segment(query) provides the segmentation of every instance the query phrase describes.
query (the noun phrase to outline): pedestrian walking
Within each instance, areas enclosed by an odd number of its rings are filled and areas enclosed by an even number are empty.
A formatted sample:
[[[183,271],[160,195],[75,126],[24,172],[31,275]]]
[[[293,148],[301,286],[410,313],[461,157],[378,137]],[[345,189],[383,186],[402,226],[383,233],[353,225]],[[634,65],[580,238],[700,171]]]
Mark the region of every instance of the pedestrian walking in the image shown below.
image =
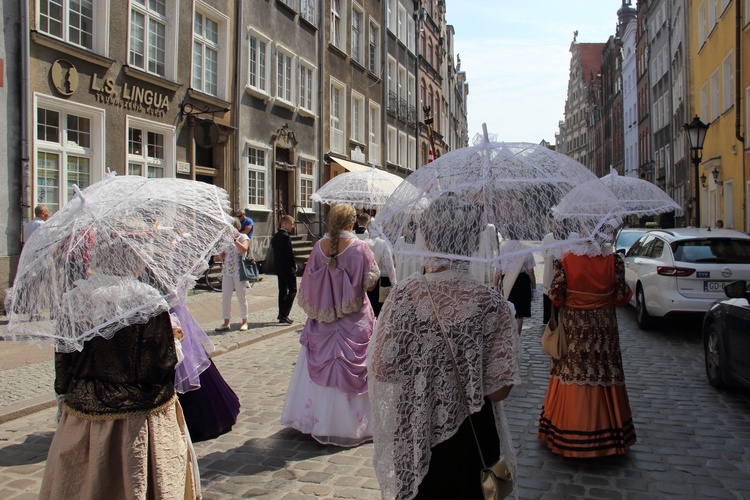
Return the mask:
[[[43,224],[49,219],[50,215],[49,208],[45,205],[37,205],[34,210],[35,217],[24,225],[23,232],[24,243],[28,242],[29,239],[35,230]]]
[[[356,215],[355,208],[347,204],[336,204],[329,212],[327,227],[330,232],[315,244],[300,283],[298,302],[308,316],[300,337],[300,351],[284,403],[281,419],[281,424],[309,435],[321,443],[342,446],[356,446],[371,439],[372,408],[368,395],[365,358],[367,346],[373,331],[375,320],[366,292],[377,285],[380,271],[372,253],[367,244],[357,238],[353,232]]]
[[[296,278],[297,266],[290,235],[294,227],[294,218],[289,215],[283,215],[280,220],[280,228],[271,240],[274,260],[274,265],[278,281],[279,296],[278,297],[278,305],[279,313],[277,317],[279,323],[293,324],[293,321],[289,317],[297,292],[297,280]]]
[[[482,460],[477,445],[488,465],[495,463],[502,452],[508,458],[513,452],[509,430],[499,435],[495,422],[506,422],[498,402],[508,396],[513,385],[519,384],[519,337],[509,304],[498,291],[491,289],[469,273],[470,261],[460,259],[472,256],[478,248],[482,226],[479,218],[480,210],[451,196],[443,196],[433,201],[425,211],[421,226],[426,244],[425,275],[415,273],[399,282],[386,300],[368,351],[369,388],[373,409],[374,468],[385,499],[431,498],[483,498],[480,483]],[[443,227],[430,222],[449,219],[453,222]],[[463,386],[459,385],[451,358],[454,358]]]
[[[571,458],[589,458],[623,454],[637,441],[624,378],[615,306],[626,306],[633,294],[624,279],[624,264],[622,258],[606,246],[592,243],[564,255],[554,263],[554,277],[548,292],[552,302],[559,310],[558,321],[563,325],[568,348],[567,355],[560,359],[551,359],[550,378],[540,417],[538,436],[554,453]]]
[[[248,328],[248,308],[246,294],[248,282],[240,280],[239,270],[240,260],[248,250],[250,242],[248,235],[237,232],[233,241],[226,246],[223,252],[214,258],[215,261],[222,261],[222,306],[223,324],[214,330],[218,332],[230,330],[231,316],[231,306],[232,292],[236,293],[242,321],[239,330],[245,332]],[[239,220],[235,218],[234,225],[238,232],[241,227]]]

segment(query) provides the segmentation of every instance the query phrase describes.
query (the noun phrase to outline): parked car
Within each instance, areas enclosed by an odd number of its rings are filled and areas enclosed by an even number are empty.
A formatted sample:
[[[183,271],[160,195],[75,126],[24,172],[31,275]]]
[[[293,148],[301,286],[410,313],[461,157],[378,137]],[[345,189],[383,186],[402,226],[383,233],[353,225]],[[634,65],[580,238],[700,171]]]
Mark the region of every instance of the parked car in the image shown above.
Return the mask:
[[[636,240],[646,232],[652,229],[648,228],[622,228],[616,234],[613,246],[615,251],[621,253],[625,254]]]
[[[743,281],[736,281],[725,286],[724,291],[726,297],[715,302],[705,315],[703,323],[703,341],[705,356],[706,375],[711,386],[718,388],[738,384],[750,389],[750,319],[750,294],[747,283]]]
[[[701,228],[678,228],[652,230],[643,234],[630,248],[625,257],[625,279],[633,292],[631,303],[635,306],[638,325],[642,330],[652,326],[654,318],[689,313],[705,313],[714,301],[722,297],[724,286],[739,279],[750,280],[750,236],[734,230]]]

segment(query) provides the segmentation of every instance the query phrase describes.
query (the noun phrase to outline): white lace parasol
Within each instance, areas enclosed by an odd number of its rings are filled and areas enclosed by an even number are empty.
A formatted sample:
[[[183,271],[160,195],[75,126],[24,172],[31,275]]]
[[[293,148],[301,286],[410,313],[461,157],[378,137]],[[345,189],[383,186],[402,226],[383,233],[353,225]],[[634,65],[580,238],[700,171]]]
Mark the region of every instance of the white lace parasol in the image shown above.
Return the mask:
[[[155,311],[156,303],[176,304],[185,289],[190,289],[207,265],[209,256],[229,241],[236,230],[230,225],[228,196],[222,189],[200,182],[176,179],[147,179],[142,176],[109,176],[81,191],[63,208],[37,229],[23,249],[13,287],[6,294],[6,307],[9,317],[7,336],[55,343],[56,350],[64,352],[82,348],[83,342],[97,335],[108,337],[125,325],[143,323]],[[80,297],[99,298],[95,302]],[[145,293],[143,286],[156,292]]]
[[[348,203],[359,209],[378,209],[383,206],[388,198],[404,179],[400,177],[372,166],[363,170],[343,173],[331,179],[311,196],[313,201],[331,205],[339,203]]]
[[[680,205],[665,192],[653,183],[634,177],[620,176],[615,168],[610,168],[610,174],[603,176],[601,180],[614,194],[622,204],[626,213],[639,216],[659,214],[681,209]]]
[[[494,262],[538,250],[540,241],[555,228],[553,209],[574,187],[589,181],[599,181],[594,174],[583,165],[569,157],[537,144],[489,142],[486,137],[475,145],[450,152],[414,172],[395,190],[374,221],[373,226],[389,243],[398,262],[399,256],[444,259],[474,262]],[[502,255],[496,251],[501,240],[523,240],[536,242],[536,246],[519,247],[518,251]],[[451,216],[438,215],[429,209],[434,200],[443,198],[454,204]],[[438,231],[442,233],[443,244],[429,248],[418,243],[424,240],[424,231]],[[564,234],[550,246],[570,246],[586,239],[560,241],[568,235]],[[415,241],[410,245],[404,245],[401,241]],[[487,235],[495,230],[498,236]],[[566,230],[583,232],[571,227]]]

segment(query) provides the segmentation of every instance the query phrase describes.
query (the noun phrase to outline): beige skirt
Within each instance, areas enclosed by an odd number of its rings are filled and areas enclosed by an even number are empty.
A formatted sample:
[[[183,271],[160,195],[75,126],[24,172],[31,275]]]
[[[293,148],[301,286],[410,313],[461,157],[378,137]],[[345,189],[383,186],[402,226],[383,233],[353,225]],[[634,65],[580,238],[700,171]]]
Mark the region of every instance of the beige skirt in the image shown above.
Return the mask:
[[[201,499],[200,480],[195,457],[179,401],[163,410],[146,416],[109,420],[88,420],[64,411],[50,447],[40,493],[40,499],[62,499],[66,498],[89,499]]]

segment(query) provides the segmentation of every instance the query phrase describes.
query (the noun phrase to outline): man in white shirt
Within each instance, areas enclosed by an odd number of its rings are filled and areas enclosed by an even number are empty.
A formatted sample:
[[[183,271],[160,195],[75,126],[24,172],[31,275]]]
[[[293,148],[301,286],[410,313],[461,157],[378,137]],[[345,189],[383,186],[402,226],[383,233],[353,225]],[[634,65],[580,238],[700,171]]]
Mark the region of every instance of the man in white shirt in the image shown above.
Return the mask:
[[[36,206],[34,211],[35,217],[30,221],[25,224],[23,230],[23,235],[24,243],[27,243],[33,232],[45,222],[50,217],[50,213],[48,208],[45,204]]]

